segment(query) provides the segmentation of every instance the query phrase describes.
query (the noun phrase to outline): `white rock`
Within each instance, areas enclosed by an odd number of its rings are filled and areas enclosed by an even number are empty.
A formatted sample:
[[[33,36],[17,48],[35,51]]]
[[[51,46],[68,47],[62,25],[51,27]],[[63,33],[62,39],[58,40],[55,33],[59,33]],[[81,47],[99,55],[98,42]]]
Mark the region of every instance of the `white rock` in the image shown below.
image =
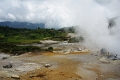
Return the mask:
[[[105,57],[101,57],[103,58],[99,59],[101,62],[107,63],[111,62]]]
[[[45,68],[46,66],[47,68],[51,66],[50,64],[45,64]]]
[[[11,75],[11,78],[20,79],[20,76],[16,75]]]

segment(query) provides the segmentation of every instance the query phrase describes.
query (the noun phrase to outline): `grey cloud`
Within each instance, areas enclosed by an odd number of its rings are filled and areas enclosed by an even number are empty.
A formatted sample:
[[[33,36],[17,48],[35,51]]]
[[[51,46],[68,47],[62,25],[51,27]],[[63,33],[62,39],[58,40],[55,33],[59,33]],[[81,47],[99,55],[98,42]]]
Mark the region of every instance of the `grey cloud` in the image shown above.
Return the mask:
[[[119,17],[116,21],[116,26],[110,29],[112,30],[109,30],[108,27],[108,19],[111,18],[118,16],[120,16],[120,11],[119,9],[120,5],[120,1],[118,0],[0,0],[0,21],[19,21],[24,22],[41,23],[45,23],[45,26],[48,28],[54,27],[54,28],[58,27],[71,26],[77,25],[76,29],[79,31],[78,35],[85,35],[83,36],[87,39],[86,40],[85,44],[90,45],[95,45],[100,48],[103,47],[105,47],[110,51],[114,53],[119,53],[120,51],[118,48],[120,47],[120,42],[119,44],[120,36],[120,19]],[[110,32],[114,33],[111,36]]]

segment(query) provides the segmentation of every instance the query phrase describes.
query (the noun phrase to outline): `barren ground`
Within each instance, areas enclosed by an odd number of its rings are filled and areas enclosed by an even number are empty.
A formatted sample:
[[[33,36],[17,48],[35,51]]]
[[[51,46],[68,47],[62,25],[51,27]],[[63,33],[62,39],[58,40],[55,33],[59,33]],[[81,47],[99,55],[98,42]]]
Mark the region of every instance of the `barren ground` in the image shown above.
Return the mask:
[[[105,63],[100,61],[101,56],[100,54],[96,52],[88,53],[82,53],[63,55],[65,54],[57,54],[50,52],[43,52],[41,53],[28,53],[18,56],[9,56],[9,58],[4,60],[1,60],[2,57],[0,57],[0,80],[120,80],[120,61],[118,60],[112,61],[111,59],[109,62]],[[2,66],[8,63],[10,61],[14,62],[13,63],[13,68],[7,69],[3,68]],[[20,79],[11,78],[12,75],[16,75],[20,76]],[[49,63],[51,66],[47,68],[43,66],[47,63]],[[4,56],[6,56],[5,54]]]

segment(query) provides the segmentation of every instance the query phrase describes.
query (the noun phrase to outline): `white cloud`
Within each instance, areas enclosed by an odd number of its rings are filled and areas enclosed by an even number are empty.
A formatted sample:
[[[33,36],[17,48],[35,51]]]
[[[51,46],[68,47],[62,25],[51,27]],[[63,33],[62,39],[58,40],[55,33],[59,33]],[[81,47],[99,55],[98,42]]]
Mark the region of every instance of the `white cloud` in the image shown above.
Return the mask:
[[[106,19],[118,16],[120,16],[120,9],[119,11],[120,5],[120,1],[118,0],[0,0],[0,21],[9,21],[7,20],[16,21],[28,22],[37,23],[45,23],[45,26],[49,28],[52,27],[56,28],[57,27],[61,27],[77,25],[78,26],[77,29],[80,33],[77,35],[84,35],[85,38],[86,36],[86,42],[88,46],[88,43],[92,43],[98,45],[100,46],[98,47],[106,47],[112,52],[116,52],[116,48],[120,47],[119,39],[120,41],[120,32],[117,30],[120,30],[120,19],[116,20],[116,27],[115,27],[111,29],[114,33],[113,35],[110,35],[110,32],[107,27],[108,25],[108,20]],[[120,52],[120,50],[117,50],[118,52],[116,53]],[[116,46],[118,47],[115,47]]]
[[[16,19],[14,15],[9,13],[8,14],[6,17],[8,20],[15,20]]]

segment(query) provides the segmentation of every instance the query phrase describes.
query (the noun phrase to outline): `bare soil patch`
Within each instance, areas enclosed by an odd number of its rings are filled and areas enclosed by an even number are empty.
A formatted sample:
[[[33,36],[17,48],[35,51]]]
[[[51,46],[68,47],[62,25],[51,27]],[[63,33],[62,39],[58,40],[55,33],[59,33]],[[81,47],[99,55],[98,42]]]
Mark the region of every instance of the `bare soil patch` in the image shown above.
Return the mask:
[[[4,77],[0,76],[0,80],[120,80],[120,61],[112,61],[109,63],[102,63],[99,59],[102,57],[97,53],[78,53],[74,53],[66,55],[62,54],[57,54],[50,52],[42,52],[40,53],[28,53],[15,57],[11,57],[5,60],[2,60],[0,61],[1,65],[2,65],[10,61],[13,61],[14,65],[14,67],[10,69],[6,69],[0,68],[3,72],[4,73],[0,72],[0,74],[5,75],[3,76]],[[27,66],[28,71],[26,72],[24,72],[24,71],[20,73],[16,71],[14,71],[14,69],[19,68],[21,68],[25,63],[29,64]],[[7,77],[6,73],[8,74],[9,73],[15,74],[20,76],[20,78],[19,79],[15,79],[10,77]],[[47,68],[45,66],[46,63],[50,64],[51,66]],[[32,70],[28,70],[32,68]],[[36,66],[37,64],[37,68]],[[6,70],[7,72],[5,72]],[[17,74],[18,73],[20,74]]]

